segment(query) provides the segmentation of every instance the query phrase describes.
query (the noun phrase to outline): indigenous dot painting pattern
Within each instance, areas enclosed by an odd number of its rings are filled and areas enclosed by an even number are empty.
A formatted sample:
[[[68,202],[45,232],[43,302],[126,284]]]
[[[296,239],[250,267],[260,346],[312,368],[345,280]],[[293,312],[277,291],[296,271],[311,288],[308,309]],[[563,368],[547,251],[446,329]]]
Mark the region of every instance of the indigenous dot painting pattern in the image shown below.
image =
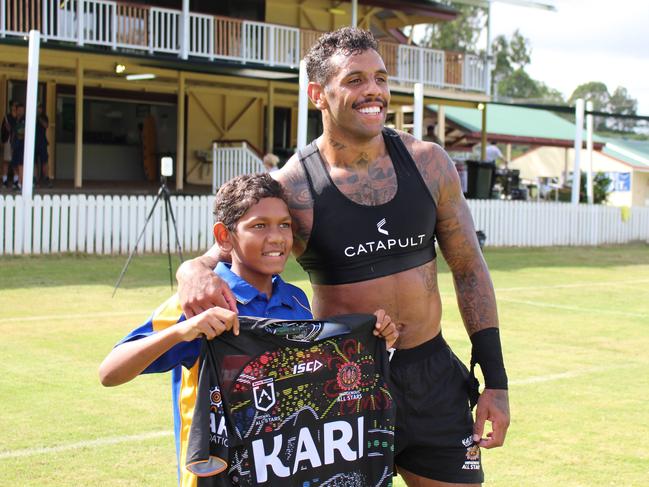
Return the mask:
[[[227,442],[211,434],[211,440],[228,445],[228,469],[221,477],[227,475],[231,484],[245,486],[253,485],[315,487],[392,486],[395,405],[386,384],[387,358],[384,341],[372,336],[373,321],[348,333],[312,343],[296,343],[281,337],[272,337],[274,346],[265,345],[259,354],[224,354],[216,368],[224,407],[212,407],[213,425],[227,424]],[[201,478],[198,485],[223,485],[208,478]],[[254,336],[243,329],[239,338],[250,339]],[[214,343],[214,349],[223,352],[223,345]],[[254,350],[242,346],[239,342],[240,350]]]

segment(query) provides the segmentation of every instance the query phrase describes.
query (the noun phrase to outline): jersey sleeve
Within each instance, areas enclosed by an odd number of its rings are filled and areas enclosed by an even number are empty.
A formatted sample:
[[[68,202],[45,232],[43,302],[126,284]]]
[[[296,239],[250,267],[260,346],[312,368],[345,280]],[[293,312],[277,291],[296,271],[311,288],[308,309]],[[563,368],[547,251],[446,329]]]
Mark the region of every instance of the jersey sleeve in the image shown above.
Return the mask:
[[[192,423],[190,429],[186,461],[186,469],[199,477],[211,477],[224,472],[228,464],[229,445],[232,440],[229,436],[229,432],[233,429],[229,426],[223,403],[224,403],[216,366],[208,349],[211,345],[204,339],[201,350],[201,364],[196,401]]]

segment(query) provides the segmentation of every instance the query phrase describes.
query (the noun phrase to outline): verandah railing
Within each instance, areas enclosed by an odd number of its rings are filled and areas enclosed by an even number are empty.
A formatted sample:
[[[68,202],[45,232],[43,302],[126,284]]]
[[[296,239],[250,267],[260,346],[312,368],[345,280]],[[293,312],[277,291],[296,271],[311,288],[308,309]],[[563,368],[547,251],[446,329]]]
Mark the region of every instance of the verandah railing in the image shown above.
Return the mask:
[[[189,12],[188,46],[183,50],[182,11],[110,0],[0,0],[0,37],[11,36],[24,37],[32,28],[40,31],[45,42],[50,40],[75,43],[79,46],[87,44],[115,49],[138,49],[152,53],[183,54],[211,59],[223,59],[296,69],[300,60],[320,33],[316,31],[266,23],[207,15]],[[390,76],[397,81],[407,83],[421,82],[432,87],[486,92],[484,60],[476,55],[423,48],[386,42],[381,44],[381,50]]]
[[[216,171],[212,173],[213,188],[218,188],[233,177],[243,174],[250,174],[254,173],[265,172],[266,170],[261,159],[255,151],[250,148],[246,141],[233,143],[225,142],[214,142],[212,148],[209,159],[211,161],[217,161],[216,167]]]
[[[25,202],[21,196],[0,195],[0,255],[39,254],[74,252],[94,254],[126,254],[133,248],[156,196],[64,195],[36,195],[32,201]],[[633,241],[649,241],[649,208],[632,208],[628,218],[624,218],[622,208],[584,205],[574,206],[567,203],[527,202],[491,200],[468,200],[476,228],[485,231],[488,246],[582,246],[627,243]],[[171,202],[177,222],[180,242],[184,250],[195,251],[206,249],[212,242],[212,214],[213,196],[171,196]],[[164,209],[158,204],[139,247],[141,252],[166,252]],[[173,245],[175,236],[172,228],[170,238]]]

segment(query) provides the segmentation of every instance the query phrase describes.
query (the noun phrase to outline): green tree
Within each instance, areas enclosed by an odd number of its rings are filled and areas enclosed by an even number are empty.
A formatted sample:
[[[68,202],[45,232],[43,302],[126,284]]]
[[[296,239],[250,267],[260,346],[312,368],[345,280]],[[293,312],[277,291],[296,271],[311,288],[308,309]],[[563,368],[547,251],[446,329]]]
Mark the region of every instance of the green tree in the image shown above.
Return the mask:
[[[574,90],[568,101],[568,105],[574,105],[577,99],[582,99],[593,102],[593,111],[609,111],[610,95],[605,84],[601,82],[592,81],[590,82],[581,84]],[[594,130],[606,130],[606,119],[603,117],[597,117],[597,116],[593,118]]]
[[[493,68],[492,73],[492,93],[494,87],[502,80],[511,75],[514,70],[511,59],[509,43],[508,39],[503,35],[499,35],[493,40],[492,45]]]
[[[493,67],[491,75],[492,83],[492,93],[502,96],[527,99],[555,104],[565,104],[563,97],[559,91],[531,78],[525,69],[531,62],[531,45],[529,39],[525,38],[517,28],[509,38],[501,35],[493,39],[491,47]],[[477,44],[486,22],[486,12],[484,8],[473,5],[461,4],[452,4],[460,12],[455,21],[427,25],[424,36],[418,43],[425,47],[450,51],[478,51]],[[450,0],[441,0],[446,4],[450,4]]]
[[[602,111],[607,110],[610,99],[610,95],[605,84],[601,82],[591,81],[580,85],[574,90],[568,101],[569,104],[574,104],[576,99],[581,98],[587,101],[593,101],[593,109],[596,111]]]
[[[531,61],[531,48],[529,40],[522,35],[518,29],[516,28],[509,43],[511,62],[519,67],[524,69]]]
[[[540,97],[542,101],[549,104],[560,105],[565,105],[566,103],[563,95],[560,91],[550,87],[544,83],[539,81],[537,82],[540,92]]]
[[[460,4],[461,5],[454,4],[453,6],[459,13],[457,18],[450,22],[444,22],[427,25],[420,46],[436,49],[455,51],[462,51],[477,52],[477,44],[481,31],[485,28],[486,14],[484,8],[475,6]]]
[[[606,202],[609,194],[609,188],[612,181],[604,172],[598,172],[593,175],[593,198],[594,204],[602,204]],[[585,172],[581,172],[580,183],[580,195],[579,200],[583,203],[587,203],[587,190],[586,186],[587,182],[587,175]]]
[[[617,87],[611,96],[609,101],[610,107],[610,111],[614,113],[628,115],[633,115],[637,114],[637,100],[631,97],[628,93],[627,89],[623,87]],[[636,125],[636,121],[632,119],[618,118],[612,117],[609,125],[612,129],[624,132],[632,132]]]
[[[610,94],[605,84],[601,82],[592,81],[580,85],[575,89],[569,100],[569,104],[574,104],[577,98],[581,98],[587,101],[592,101],[594,111],[598,111],[623,114],[628,115],[635,115],[637,112],[637,101],[630,96],[626,88],[622,87],[617,87],[614,92]],[[630,119],[594,116],[594,130],[603,131],[610,129],[614,131],[632,132],[636,125],[636,120]]]
[[[557,90],[549,87],[543,83],[534,79],[525,71],[525,67],[531,62],[531,46],[529,40],[522,35],[517,28],[510,39],[502,35],[496,37],[492,44],[492,52],[494,61],[494,67],[492,71],[492,92],[499,96],[532,100],[544,103],[559,104],[565,104],[562,94]]]
[[[523,68],[518,68],[499,82],[497,86],[497,95],[513,98],[532,99],[539,99],[541,96],[541,90],[538,82],[531,78]]]

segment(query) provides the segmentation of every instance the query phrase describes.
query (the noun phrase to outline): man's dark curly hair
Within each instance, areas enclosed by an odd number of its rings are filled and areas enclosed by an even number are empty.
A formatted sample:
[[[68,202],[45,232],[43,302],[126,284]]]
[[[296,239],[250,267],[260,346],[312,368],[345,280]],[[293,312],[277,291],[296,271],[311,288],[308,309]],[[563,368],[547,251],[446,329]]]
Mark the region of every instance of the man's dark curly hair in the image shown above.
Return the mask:
[[[288,205],[287,198],[281,185],[267,173],[240,175],[230,180],[220,187],[216,195],[214,206],[214,212],[215,222],[222,222],[230,231],[234,231],[237,223],[251,207],[258,203],[262,198],[280,198]]]
[[[352,27],[344,27],[332,32],[323,34],[310,49],[304,58],[306,63],[306,68],[309,81],[325,84],[335,74],[335,70],[329,61],[332,56],[340,52],[347,56],[360,54],[370,49],[378,50],[378,44],[372,33],[368,31]]]

